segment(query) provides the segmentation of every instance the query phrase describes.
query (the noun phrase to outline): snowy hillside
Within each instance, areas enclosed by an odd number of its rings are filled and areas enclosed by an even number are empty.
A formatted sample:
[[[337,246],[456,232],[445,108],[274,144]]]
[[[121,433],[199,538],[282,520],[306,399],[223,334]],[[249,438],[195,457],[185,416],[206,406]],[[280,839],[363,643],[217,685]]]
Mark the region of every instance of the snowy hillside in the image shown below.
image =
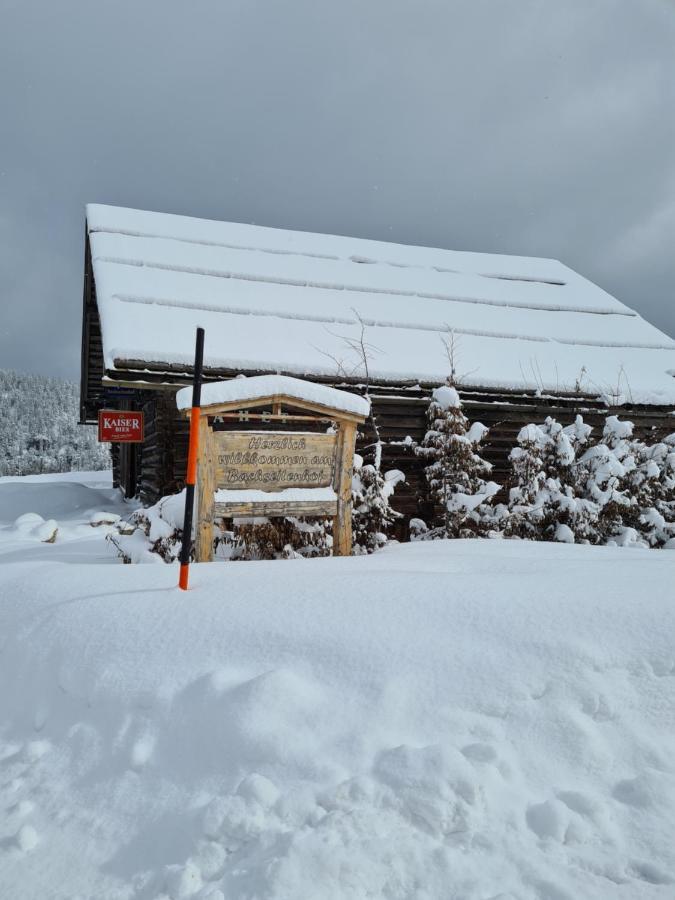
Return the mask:
[[[105,527],[86,524],[125,511],[118,498],[90,476],[83,479],[0,480],[0,511],[13,507],[0,532],[0,896],[20,900],[183,900],[358,900],[646,900],[672,898],[675,890],[675,603],[675,553],[493,540],[445,541],[391,546],[369,557],[193,566],[190,593],[178,592],[174,565],[116,565],[103,539]],[[20,533],[10,519],[19,511],[58,515],[65,533],[50,545]]]
[[[111,465],[107,445],[97,444],[96,428],[79,426],[79,386],[72,382],[47,377],[0,370],[0,475],[20,475],[47,472],[63,472],[86,469],[106,469]]]

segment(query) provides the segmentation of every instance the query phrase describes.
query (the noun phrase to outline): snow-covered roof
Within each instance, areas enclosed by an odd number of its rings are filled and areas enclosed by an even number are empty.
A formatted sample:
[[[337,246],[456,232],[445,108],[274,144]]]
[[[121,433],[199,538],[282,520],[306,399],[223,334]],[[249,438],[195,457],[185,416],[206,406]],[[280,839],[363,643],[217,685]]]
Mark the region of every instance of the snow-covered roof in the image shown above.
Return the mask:
[[[191,365],[196,326],[204,326],[206,367],[320,376],[366,377],[360,338],[364,338],[369,374],[375,381],[443,381],[449,373],[451,354],[459,382],[464,385],[604,394],[642,403],[675,403],[675,342],[603,290],[555,260],[445,250],[199,219],[90,204],[86,213],[102,330],[104,359],[107,370],[162,364]]]
[[[370,402],[364,398],[346,391],[292,377],[279,375],[263,375],[210,383],[203,385],[201,393],[201,404],[205,407],[210,405],[252,401],[277,396],[284,396],[360,417],[366,418],[370,410]],[[178,409],[188,409],[192,402],[192,388],[184,388],[176,393]]]

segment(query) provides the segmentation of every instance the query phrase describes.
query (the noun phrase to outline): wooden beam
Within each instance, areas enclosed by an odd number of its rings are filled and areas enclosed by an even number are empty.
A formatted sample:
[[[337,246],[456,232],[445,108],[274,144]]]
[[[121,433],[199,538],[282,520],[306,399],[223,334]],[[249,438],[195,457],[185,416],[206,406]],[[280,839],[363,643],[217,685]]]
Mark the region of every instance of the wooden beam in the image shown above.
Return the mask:
[[[214,518],[252,517],[261,516],[265,517],[308,516],[327,518],[335,517],[337,513],[337,501],[277,501],[272,500],[263,502],[240,502],[230,501],[221,503],[216,502],[214,508]]]
[[[334,519],[333,540],[333,556],[350,556],[352,549],[352,489],[353,461],[356,438],[356,425],[351,422],[343,422],[340,426],[341,438],[340,442],[336,481],[337,503],[337,511]]]
[[[215,487],[215,469],[213,449],[213,434],[205,417],[200,417],[198,481],[197,486],[197,519],[195,533],[195,562],[208,562],[212,560],[213,548],[214,495]]]
[[[236,412],[218,413],[213,417],[217,419],[230,420],[238,422],[245,421],[273,422],[277,421],[285,423],[292,422],[303,422],[322,423],[329,424],[335,420],[334,418],[314,416],[307,416],[281,413],[280,414],[264,413],[249,413],[247,409]]]

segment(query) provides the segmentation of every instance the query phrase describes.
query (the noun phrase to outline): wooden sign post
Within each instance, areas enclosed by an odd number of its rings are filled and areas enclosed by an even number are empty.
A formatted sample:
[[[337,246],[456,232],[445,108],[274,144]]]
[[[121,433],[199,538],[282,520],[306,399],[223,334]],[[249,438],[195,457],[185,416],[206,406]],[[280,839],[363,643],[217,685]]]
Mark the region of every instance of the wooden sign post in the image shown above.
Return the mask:
[[[357,425],[365,421],[365,414],[350,412],[280,393],[249,399],[202,405],[200,409],[196,539],[195,558],[197,562],[211,561],[213,552],[213,524],[215,518],[307,516],[333,518],[333,555],[350,555],[352,544],[351,513],[351,486]],[[254,430],[218,430],[236,427],[238,423],[245,423]],[[276,425],[295,426],[297,431],[270,430]],[[308,426],[319,427],[323,424],[325,431],[307,431]],[[256,379],[246,379],[247,387]]]

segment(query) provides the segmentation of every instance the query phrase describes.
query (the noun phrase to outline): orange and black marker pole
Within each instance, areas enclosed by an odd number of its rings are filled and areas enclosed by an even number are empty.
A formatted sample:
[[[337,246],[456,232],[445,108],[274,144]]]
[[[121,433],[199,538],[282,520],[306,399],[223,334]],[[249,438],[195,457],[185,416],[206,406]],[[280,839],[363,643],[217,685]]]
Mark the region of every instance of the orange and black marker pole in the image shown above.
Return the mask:
[[[186,482],[186,498],[183,529],[183,537],[180,556],[180,564],[179,587],[183,590],[188,590],[188,578],[192,537],[192,527],[198,455],[201,391],[203,362],[204,328],[197,328],[193,390],[190,424],[188,458]]]

